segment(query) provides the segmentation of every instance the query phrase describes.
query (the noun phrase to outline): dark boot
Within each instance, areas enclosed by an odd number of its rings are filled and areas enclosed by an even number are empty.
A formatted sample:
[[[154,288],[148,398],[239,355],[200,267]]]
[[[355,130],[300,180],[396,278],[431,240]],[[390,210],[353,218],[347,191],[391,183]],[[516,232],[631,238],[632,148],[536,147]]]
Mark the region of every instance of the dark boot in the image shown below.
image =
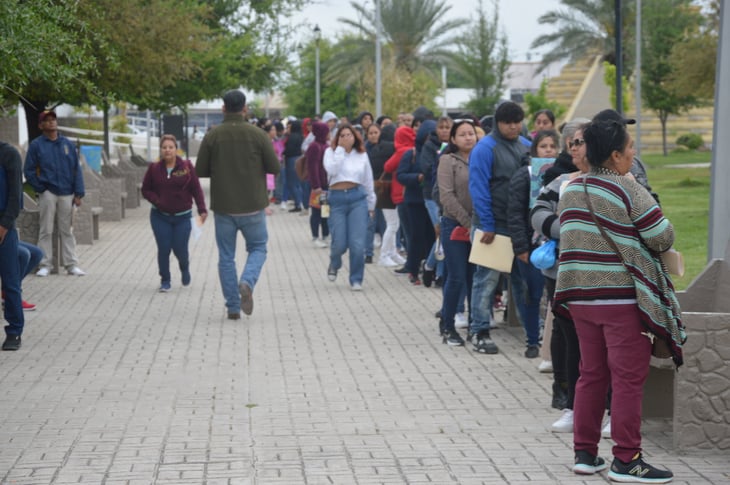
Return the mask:
[[[551,406],[556,409],[561,410],[566,408],[568,399],[567,392],[567,383],[562,383],[554,380],[552,388],[553,393]]]

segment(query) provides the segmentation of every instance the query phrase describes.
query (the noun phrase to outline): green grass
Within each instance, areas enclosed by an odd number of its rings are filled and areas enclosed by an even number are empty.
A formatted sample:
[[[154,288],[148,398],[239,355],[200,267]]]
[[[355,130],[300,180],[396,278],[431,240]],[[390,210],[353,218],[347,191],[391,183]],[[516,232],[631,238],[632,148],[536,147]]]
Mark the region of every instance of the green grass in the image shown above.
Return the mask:
[[[678,164],[709,163],[711,159],[711,152],[683,152],[670,154],[666,157],[660,154],[642,154],[642,160],[647,166],[649,181],[654,191],[658,193],[662,209],[665,215],[675,227],[675,241],[674,248],[683,253],[686,271],[683,277],[672,277],[678,290],[685,289],[704,268],[707,262],[708,229],[710,194],[710,168],[673,168],[668,166]]]

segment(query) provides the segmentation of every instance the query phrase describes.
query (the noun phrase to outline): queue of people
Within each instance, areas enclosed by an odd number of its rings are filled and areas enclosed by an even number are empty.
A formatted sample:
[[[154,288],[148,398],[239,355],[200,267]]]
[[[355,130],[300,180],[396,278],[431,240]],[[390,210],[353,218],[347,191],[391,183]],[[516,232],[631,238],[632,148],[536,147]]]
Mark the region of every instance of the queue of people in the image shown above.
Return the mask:
[[[201,225],[207,219],[207,207],[198,177],[210,178],[220,283],[229,320],[253,313],[255,289],[267,257],[269,204],[282,203],[292,213],[308,213],[312,245],[329,249],[329,264],[321,270],[331,282],[336,282],[348,252],[348,284],[353,291],[364,291],[366,264],[374,262],[374,249],[380,246],[378,265],[408,276],[410,284],[430,286],[435,272],[434,254],[442,252],[443,260],[439,334],[444,344],[457,348],[469,343],[475,352],[489,355],[500,351],[492,336],[494,298],[505,275],[500,270],[472,264],[469,255],[474,245],[492,245],[499,235],[509,237],[514,255],[508,277],[510,294],[524,329],[526,359],[538,358],[543,340],[551,350],[542,356],[554,378],[552,406],[563,411],[552,430],[574,433],[574,473],[592,475],[610,467],[597,451],[602,434],[615,442],[608,478],[619,482],[667,483],[673,475],[644,461],[641,445],[641,399],[654,339],[665,342],[677,366],[682,365],[682,345],[686,339],[671,281],[656,256],[673,245],[674,233],[649,185],[626,126],[634,122],[609,109],[591,119],[570,120],[558,134],[552,112],[543,109],[534,115],[532,137],[525,136],[523,109],[513,101],[499,104],[487,133],[475,117],[436,119],[426,107],[398,115],[396,122],[363,111],[352,125],[328,111],[321,117],[255,126],[246,120],[246,97],[234,89],[223,96],[224,121],[203,136],[196,165],[178,156],[175,136],[161,136],[160,159],[148,166],[141,192],[151,204],[150,221],[157,247],[160,292],[171,291],[170,252],[177,258],[182,286],[191,284],[189,245],[195,204]],[[85,192],[74,144],[58,134],[55,113],[45,110],[38,119],[43,135],[31,143],[23,170],[17,149],[0,143],[0,271],[7,324],[3,350],[19,350],[24,322],[21,281],[36,265],[41,278],[50,274],[52,220],[57,216],[62,240],[60,261],[69,275],[85,275],[78,265],[70,222],[72,207],[80,205]],[[22,173],[39,196],[41,211],[39,248],[20,242],[14,224],[22,204]],[[551,238],[559,245],[554,266],[540,269],[530,259],[535,250]],[[247,257],[240,275],[235,258],[238,232],[245,238]],[[544,293],[555,324],[541,332]],[[390,182],[377,197],[375,180]],[[303,180],[296,167],[300,156],[306,169]],[[460,326],[456,322],[461,310],[468,315]],[[608,400],[611,418],[604,421]]]

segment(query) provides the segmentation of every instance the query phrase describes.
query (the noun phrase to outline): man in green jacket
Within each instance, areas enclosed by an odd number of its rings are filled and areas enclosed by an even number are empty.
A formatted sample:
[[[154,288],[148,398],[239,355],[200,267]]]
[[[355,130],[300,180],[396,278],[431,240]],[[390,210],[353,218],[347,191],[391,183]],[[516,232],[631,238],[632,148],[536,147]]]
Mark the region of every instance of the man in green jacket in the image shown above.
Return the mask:
[[[219,275],[229,319],[239,320],[241,309],[247,316],[253,312],[253,299],[252,294],[266,259],[268,239],[265,210],[269,203],[266,180],[266,174],[279,174],[280,163],[274,151],[272,143],[264,131],[248,122],[244,117],[246,101],[245,95],[240,90],[230,90],[223,96],[224,121],[207,133],[201,143],[197,159],[196,170],[198,177],[210,177],[211,209],[214,214],[217,247],[219,251]],[[238,278],[235,257],[237,235],[240,230],[245,240],[248,255],[242,274]]]

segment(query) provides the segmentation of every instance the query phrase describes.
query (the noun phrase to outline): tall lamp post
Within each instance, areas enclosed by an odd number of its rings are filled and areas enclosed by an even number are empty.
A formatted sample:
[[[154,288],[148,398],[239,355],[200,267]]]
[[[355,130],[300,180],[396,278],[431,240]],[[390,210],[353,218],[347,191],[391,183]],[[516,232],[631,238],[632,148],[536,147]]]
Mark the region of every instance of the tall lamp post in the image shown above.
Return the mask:
[[[320,67],[319,48],[319,44],[321,37],[321,30],[318,25],[315,25],[314,31],[315,47],[315,115],[320,115]]]

